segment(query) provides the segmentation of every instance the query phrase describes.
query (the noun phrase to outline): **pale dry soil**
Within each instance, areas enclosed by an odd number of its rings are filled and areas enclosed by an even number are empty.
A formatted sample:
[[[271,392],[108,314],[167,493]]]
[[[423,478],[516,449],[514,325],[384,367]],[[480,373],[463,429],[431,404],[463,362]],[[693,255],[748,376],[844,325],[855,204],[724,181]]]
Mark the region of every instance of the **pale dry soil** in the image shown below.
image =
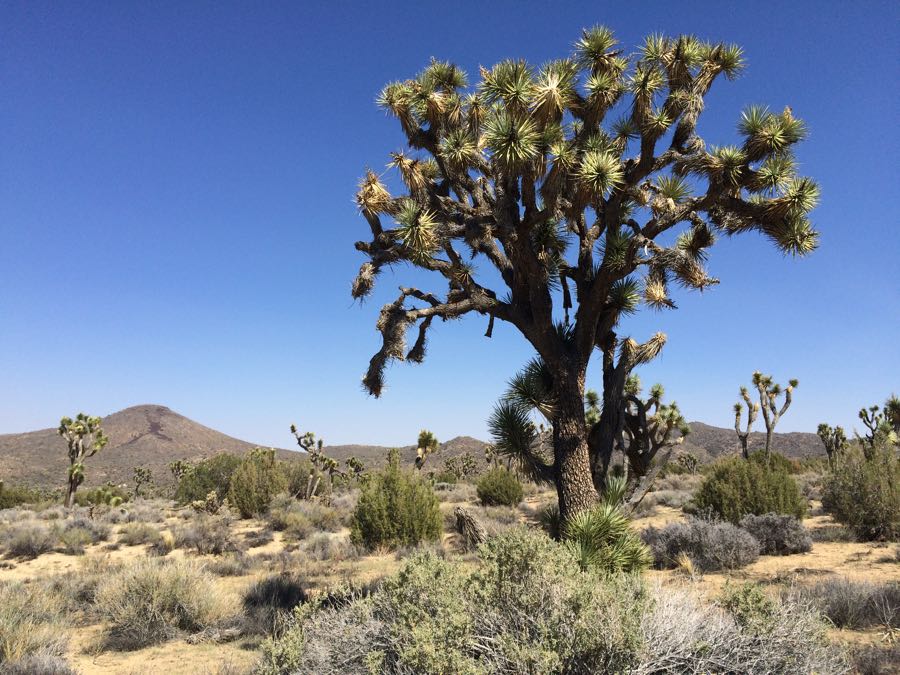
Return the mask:
[[[830,577],[846,577],[860,581],[877,582],[900,581],[900,568],[894,556],[896,544],[815,542],[811,552],[792,556],[764,556],[754,563],[737,571],[690,575],[680,570],[650,571],[648,577],[664,585],[691,585],[708,598],[715,598],[725,585],[750,581],[762,583],[776,592],[793,584],[811,583]],[[102,624],[80,625],[72,630],[68,656],[70,662],[81,674],[147,675],[161,673],[172,675],[214,675],[219,672],[246,673],[259,658],[259,640],[255,638],[223,643],[192,643],[185,639],[178,639],[143,649],[125,652],[102,650]],[[298,572],[313,591],[351,580],[360,584],[391,574],[402,564],[395,553],[377,552],[354,560],[332,561],[292,560],[277,562],[239,577],[216,577],[223,596],[239,612],[241,594],[255,580],[284,569]],[[79,569],[85,558],[105,557],[114,562],[126,562],[148,554],[144,546],[123,547],[110,551],[99,544],[87,548],[84,557],[50,553],[28,561],[2,561],[0,581],[15,580],[29,582]],[[657,505],[649,516],[635,519],[634,526],[639,530],[652,525],[658,527],[685,518],[681,510]],[[880,644],[896,636],[886,636],[878,631],[854,631],[833,629],[831,633],[836,642]],[[554,493],[542,492],[528,495],[520,508],[519,520],[533,525],[538,508],[553,501]],[[276,532],[273,542],[248,550],[247,555],[276,554],[291,546]],[[803,521],[810,530],[834,525],[834,520],[814,508],[813,515]],[[236,538],[248,531],[265,527],[264,522],[238,521],[234,528]],[[442,545],[448,551],[459,551],[456,534],[444,534]],[[202,556],[176,549],[169,556],[211,560],[214,556]],[[161,530],[171,528],[178,520],[172,518],[158,526]],[[442,511],[449,515],[457,503],[442,503]],[[347,529],[329,536],[348,537]],[[472,508],[471,500],[458,504]]]

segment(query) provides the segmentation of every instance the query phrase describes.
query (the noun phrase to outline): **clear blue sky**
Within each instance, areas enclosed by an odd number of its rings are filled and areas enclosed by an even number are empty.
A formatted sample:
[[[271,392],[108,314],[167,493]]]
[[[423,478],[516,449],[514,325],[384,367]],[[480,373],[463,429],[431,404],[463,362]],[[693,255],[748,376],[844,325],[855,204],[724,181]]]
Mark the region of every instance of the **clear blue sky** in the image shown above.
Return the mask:
[[[898,83],[900,4],[829,2],[751,3],[695,2],[586,3],[70,2],[10,1],[0,7],[0,434],[50,426],[78,410],[104,415],[138,403],[159,403],[230,434],[260,443],[290,446],[289,423],[313,429],[330,443],[410,444],[423,426],[445,439],[462,433],[486,438],[485,418],[509,375],[532,354],[514,330],[499,324],[493,340],[484,340],[482,318],[437,326],[425,365],[391,367],[382,399],[368,398],[359,379],[378,343],[374,322],[378,309],[408,277],[402,269],[384,275],[375,296],[363,306],[352,304],[348,289],[361,260],[352,243],[369,232],[353,203],[356,182],[367,165],[380,169],[402,142],[399,127],[374,106],[374,97],[386,81],[412,76],[432,56],[455,61],[471,72],[509,56],[537,62],[566,55],[583,27],[604,22],[632,49],[647,32],[687,33],[743,44],[749,68],[737,82],[717,82],[699,130],[711,144],[735,142],[738,113],[748,103],[790,106],[812,131],[797,153],[802,171],[821,182],[822,205],[812,214],[822,234],[820,250],[806,260],[786,259],[756,235],[721,241],[712,251],[710,269],[723,283],[704,294],[681,294],[677,312],[640,314],[625,326],[638,339],[662,329],[670,338],[662,358],[642,372],[645,382],[662,381],[690,419],[729,426],[738,388],[755,369],[801,379],[794,405],[779,429],[812,431],[820,420],[858,427],[855,410],[900,390],[900,246],[898,238]]]

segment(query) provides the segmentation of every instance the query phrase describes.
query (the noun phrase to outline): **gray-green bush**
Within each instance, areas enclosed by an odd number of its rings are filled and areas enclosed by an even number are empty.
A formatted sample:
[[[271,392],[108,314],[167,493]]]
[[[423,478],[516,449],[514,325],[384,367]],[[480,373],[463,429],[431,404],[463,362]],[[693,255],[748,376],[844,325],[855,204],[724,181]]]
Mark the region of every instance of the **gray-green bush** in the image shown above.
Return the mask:
[[[789,555],[808,552],[812,549],[812,537],[802,522],[792,516],[776,514],[747,515],[740,521],[739,526],[751,534],[760,543],[760,553],[764,555]]]
[[[662,528],[649,527],[642,532],[642,540],[651,549],[657,568],[677,567],[679,556],[687,555],[699,571],[715,571],[725,569],[737,569],[755,561],[759,555],[759,543],[751,534],[736,526],[726,522],[715,522],[697,519],[690,519],[685,522],[671,523]]]

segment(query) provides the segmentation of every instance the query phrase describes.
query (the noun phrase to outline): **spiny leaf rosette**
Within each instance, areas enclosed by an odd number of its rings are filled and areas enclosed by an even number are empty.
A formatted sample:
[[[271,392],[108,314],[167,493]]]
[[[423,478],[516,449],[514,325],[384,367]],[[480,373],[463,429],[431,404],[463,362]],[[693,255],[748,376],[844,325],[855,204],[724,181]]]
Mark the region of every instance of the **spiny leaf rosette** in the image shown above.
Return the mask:
[[[780,114],[752,106],[739,118],[739,143],[709,147],[694,133],[708,92],[718,77],[734,78],[743,66],[739,47],[704,42],[694,37],[651,36],[636,54],[628,56],[608,29],[599,27],[584,31],[571,56],[537,67],[512,59],[480,71],[480,82],[469,88],[467,76],[453,64],[433,60],[416,78],[386,85],[377,102],[399,121],[409,149],[391,155],[390,167],[398,172],[405,194],[392,194],[376,172],[366,172],[356,200],[371,229],[373,239],[355,244],[367,257],[351,289],[355,299],[367,296],[383,268],[403,262],[441,276],[445,290],[431,292],[403,286],[397,299],[383,307],[376,325],[383,338],[362,383],[376,397],[382,393],[385,367],[390,360],[423,361],[428,331],[435,319],[454,319],[474,312],[488,317],[488,337],[496,319],[513,325],[530,341],[553,374],[556,405],[553,422],[554,460],[562,518],[591,506],[597,498],[590,479],[583,405],[584,372],[595,347],[608,354],[621,350],[632,362],[652,357],[662,345],[658,337],[649,345],[617,340],[614,331],[621,317],[644,304],[654,308],[672,308],[671,285],[702,289],[716,283],[703,266],[717,235],[759,231],[784,252],[801,256],[815,249],[818,236],[807,217],[820,194],[813,180],[796,175],[791,149],[806,133],[789,108]],[[477,265],[491,267],[504,288],[489,288]],[[407,332],[417,328],[413,347],[406,345]]]

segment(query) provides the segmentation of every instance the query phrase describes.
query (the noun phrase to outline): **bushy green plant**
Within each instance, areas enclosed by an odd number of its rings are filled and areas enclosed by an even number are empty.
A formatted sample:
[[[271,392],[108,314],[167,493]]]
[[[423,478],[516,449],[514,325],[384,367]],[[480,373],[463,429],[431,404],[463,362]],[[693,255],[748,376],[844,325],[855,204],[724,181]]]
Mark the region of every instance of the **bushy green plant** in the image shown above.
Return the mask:
[[[248,518],[261,515],[266,512],[274,496],[287,488],[287,478],[276,460],[274,451],[257,448],[252,451],[241,463],[232,475],[228,495],[229,503],[236,508],[243,518]]]
[[[741,627],[758,633],[767,631],[771,626],[777,615],[777,604],[767,596],[759,584],[748,582],[736,587],[727,585],[718,603],[730,613],[735,620]]]
[[[722,519],[736,523],[747,514],[760,515],[771,513],[788,514],[802,519],[807,509],[807,503],[791,475],[776,460],[769,466],[762,460],[745,460],[740,457],[732,457],[717,462],[701,484],[694,498],[694,506],[702,512],[709,512]]]
[[[797,460],[791,459],[777,452],[770,452],[767,458],[765,450],[759,450],[749,453],[748,459],[768,467],[777,469],[790,474],[798,474],[801,470],[801,464]]]
[[[73,499],[73,503],[79,506],[103,505],[115,507],[120,505],[129,500],[130,496],[128,491],[119,486],[108,483],[108,484],[89,490],[85,490],[74,495]]]
[[[900,458],[889,445],[885,444],[870,449],[868,459],[858,447],[848,449],[835,459],[833,469],[825,478],[822,497],[823,506],[837,521],[846,525],[859,539],[896,541],[900,536]]]
[[[214,491],[220,501],[224,500],[228,494],[232,475],[241,463],[241,458],[232,454],[222,453],[192,464],[181,463],[177,468],[178,484],[175,495],[175,500],[180,504],[184,505],[199,500],[204,500],[209,493]]]
[[[33,504],[41,501],[45,497],[39,489],[21,485],[9,485],[0,479],[0,510],[14,507],[25,504]]]
[[[371,548],[382,546],[391,547],[415,545],[422,541],[435,540],[441,536],[442,523],[438,500],[430,484],[420,477],[400,468],[399,452],[391,451],[387,465],[383,470],[373,473],[362,486],[357,504],[352,516],[351,537],[353,542]]]
[[[522,501],[524,494],[522,485],[518,478],[510,471],[502,467],[496,467],[480,477],[476,484],[478,497],[482,504],[486,506],[502,505],[507,506],[516,506]]]

